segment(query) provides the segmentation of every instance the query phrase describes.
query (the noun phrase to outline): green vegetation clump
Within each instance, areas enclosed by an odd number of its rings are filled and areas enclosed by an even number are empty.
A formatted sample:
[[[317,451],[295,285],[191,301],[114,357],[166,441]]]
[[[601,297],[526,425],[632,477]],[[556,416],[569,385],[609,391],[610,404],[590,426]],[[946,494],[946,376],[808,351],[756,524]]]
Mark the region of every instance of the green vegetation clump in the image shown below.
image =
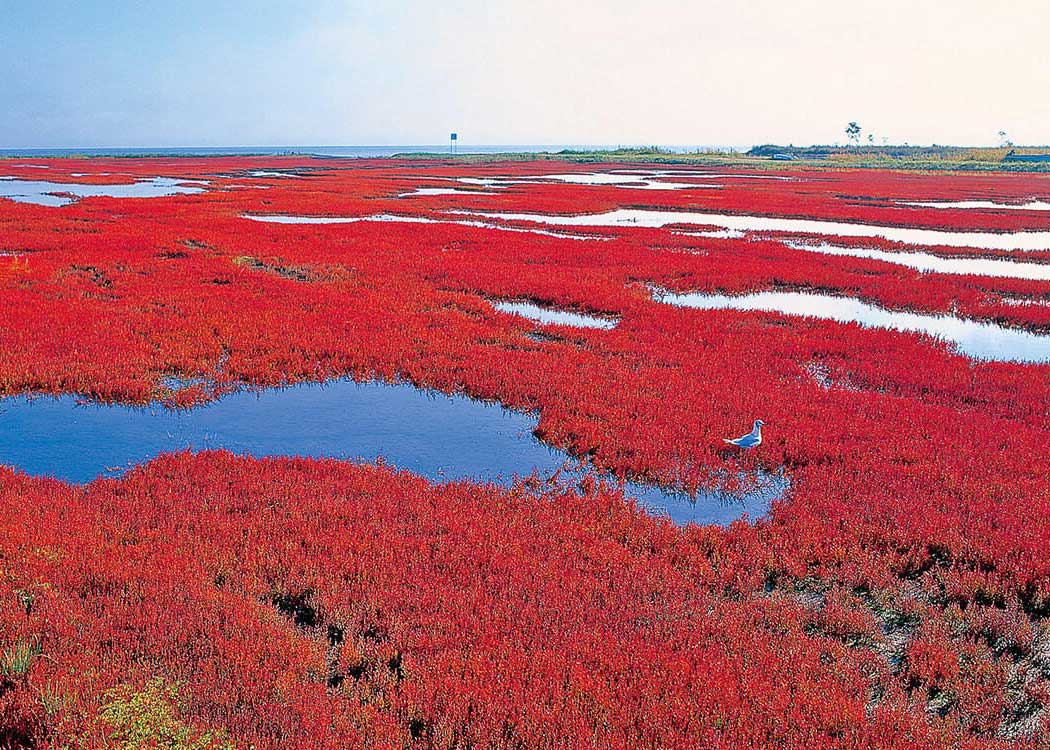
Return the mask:
[[[852,146],[817,146],[801,147],[766,144],[753,147],[743,157],[755,159],[787,159],[788,163],[809,165],[872,168],[905,169],[912,170],[1009,171],[1050,172],[1050,149],[1043,147],[968,147],[956,146],[862,145],[856,140]]]
[[[128,685],[122,685],[108,692],[100,713],[100,719],[110,730],[108,737],[121,750],[232,750],[233,746],[222,733],[196,730],[178,717],[186,710],[188,701],[180,695],[178,685],[166,683],[161,677],[151,679],[140,691]]]
[[[19,638],[13,645],[5,648],[0,658],[0,675],[8,679],[25,675],[28,671],[33,661],[41,652],[41,647],[38,641]]]
[[[1005,147],[995,148],[940,146],[862,145],[858,143],[850,146],[819,146],[801,147],[767,144],[756,146],[746,152],[729,149],[700,149],[688,152],[674,151],[656,146],[587,150],[568,149],[556,152],[467,154],[405,153],[392,158],[426,159],[464,164],[482,164],[499,162],[548,161],[585,163],[628,163],[738,168],[767,170],[818,167],[825,170],[840,168],[867,168],[918,171],[983,171],[1050,172],[1050,147]]]

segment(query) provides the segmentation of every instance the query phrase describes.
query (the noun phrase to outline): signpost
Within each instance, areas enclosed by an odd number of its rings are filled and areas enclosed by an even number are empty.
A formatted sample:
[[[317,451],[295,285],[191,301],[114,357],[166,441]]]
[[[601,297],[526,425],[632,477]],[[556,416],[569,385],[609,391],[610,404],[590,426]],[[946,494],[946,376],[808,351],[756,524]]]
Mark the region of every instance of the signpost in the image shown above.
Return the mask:
[[[450,154],[456,154],[456,144],[458,139],[458,135],[455,131],[450,134]]]

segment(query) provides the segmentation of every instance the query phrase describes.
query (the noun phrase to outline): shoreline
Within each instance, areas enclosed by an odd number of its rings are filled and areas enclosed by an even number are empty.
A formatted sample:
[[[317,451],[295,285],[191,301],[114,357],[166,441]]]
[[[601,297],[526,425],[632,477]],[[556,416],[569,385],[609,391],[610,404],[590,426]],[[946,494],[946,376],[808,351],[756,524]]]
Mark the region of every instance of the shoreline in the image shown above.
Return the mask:
[[[594,164],[626,163],[716,167],[786,171],[800,168],[841,169],[882,169],[895,171],[958,172],[1050,173],[1050,147],[1024,147],[1011,150],[979,147],[887,147],[811,147],[803,149],[771,147],[758,147],[748,152],[713,150],[689,152],[658,148],[580,149],[475,152],[451,154],[434,151],[404,151],[385,154],[331,154],[309,149],[280,151],[261,148],[257,151],[240,151],[236,148],[188,152],[178,149],[159,149],[146,152],[99,149],[39,151],[28,149],[21,153],[0,153],[0,162],[31,159],[115,159],[303,158],[350,162],[370,160],[406,160],[471,164],[536,161]],[[782,156],[781,151],[793,158],[775,158],[764,153],[770,151]],[[1024,159],[1045,156],[1045,161]]]

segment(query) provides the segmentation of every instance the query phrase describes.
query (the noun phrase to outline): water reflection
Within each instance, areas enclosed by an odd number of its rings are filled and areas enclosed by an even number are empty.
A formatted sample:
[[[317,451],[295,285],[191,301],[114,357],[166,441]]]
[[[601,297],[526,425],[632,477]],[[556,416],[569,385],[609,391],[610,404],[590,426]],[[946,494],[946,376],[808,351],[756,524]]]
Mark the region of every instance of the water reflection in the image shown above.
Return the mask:
[[[680,294],[654,289],[654,298],[661,302],[682,307],[709,310],[725,309],[772,312],[825,319],[846,323],[854,322],[864,326],[927,334],[952,344],[960,353],[976,359],[1036,363],[1050,362],[1050,336],[947,316],[938,316],[888,310],[851,298],[801,292],[763,292],[736,296],[696,293]]]
[[[751,232],[784,232],[849,237],[877,237],[909,244],[962,247],[1003,250],[1050,250],[1050,231],[1022,231],[1001,233],[948,231],[806,219],[680,211],[637,209],[619,209],[605,213],[570,216],[540,214],[454,211],[450,213],[470,213],[490,219],[509,221],[527,221],[557,226],[600,227],[617,227],[632,226],[656,228],[674,224],[689,224],[715,226],[723,229]]]
[[[474,227],[516,233],[522,233],[577,240],[607,240],[611,238],[544,230],[507,227],[492,223],[474,220],[437,219],[421,216],[408,216],[389,214],[380,214],[361,216],[320,216],[261,214],[242,214],[242,218],[265,223],[292,224],[315,224],[319,225],[336,224],[346,224],[364,222],[379,222],[417,224],[438,224]]]
[[[614,328],[619,320],[605,318],[540,306],[531,302],[519,301],[493,301],[492,306],[499,311],[521,316],[539,323],[608,330]]]
[[[104,185],[77,183],[66,183],[38,180],[28,180],[0,177],[0,198],[8,198],[14,201],[55,207],[67,205],[79,198],[104,196],[118,198],[145,198],[169,196],[179,194],[191,195],[203,192],[203,188],[194,185],[207,184],[203,181],[158,177],[127,184],[116,184]]]
[[[1007,210],[1022,210],[1045,211],[1050,210],[1050,202],[1036,200],[1023,203],[1005,203],[986,200],[964,200],[962,201],[900,201],[899,204],[915,207],[952,209],[984,209]]]
[[[422,196],[469,195],[494,195],[497,193],[486,191],[467,190],[452,188],[419,187],[412,191],[399,193],[398,198],[404,198]]]
[[[306,456],[371,461],[379,458],[437,481],[468,479],[508,484],[516,476],[550,476],[568,467],[568,476],[581,467],[568,456],[541,443],[533,435],[537,418],[466,397],[429,393],[408,384],[365,383],[343,380],[251,392],[238,392],[193,410],[174,411],[161,406],[135,408],[84,403],[74,396],[0,399],[0,462],[37,475],[51,475],[81,483],[112,470],[147,461],[162,452],[184,449],[223,449],[255,456]],[[653,486],[628,482],[624,491],[653,513],[665,514],[678,523],[729,523],[746,512],[753,520],[763,516],[788,486],[782,475],[760,477],[753,492],[742,498],[718,494],[702,495],[695,502]]]
[[[1050,280],[1050,264],[1018,262],[1004,259],[962,257],[943,257],[923,252],[892,252],[872,248],[837,246],[825,243],[813,244],[787,241],[788,246],[796,249],[829,255],[854,257],[878,260],[926,272],[966,275],[978,275],[990,277],[1042,280]]]
[[[659,190],[678,190],[696,188],[718,189],[722,186],[717,184],[678,182],[672,182],[657,178],[672,175],[641,172],[623,172],[572,173],[543,175],[515,180],[520,183],[538,181],[555,181],[568,184],[598,186],[611,186],[628,189]]]

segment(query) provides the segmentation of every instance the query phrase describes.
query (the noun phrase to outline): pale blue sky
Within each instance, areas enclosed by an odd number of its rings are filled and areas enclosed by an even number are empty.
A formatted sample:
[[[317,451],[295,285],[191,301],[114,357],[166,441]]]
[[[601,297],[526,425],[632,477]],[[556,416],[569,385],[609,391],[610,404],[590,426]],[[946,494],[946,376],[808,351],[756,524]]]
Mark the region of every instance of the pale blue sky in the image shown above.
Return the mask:
[[[1017,142],[1050,143],[1050,53],[1050,13],[1044,0],[1005,0],[994,5],[974,0],[889,0],[847,3],[824,0],[641,0],[421,1],[404,2],[224,0],[133,1],[0,0],[0,148],[128,146],[319,145],[444,143],[450,130],[458,130],[463,144],[632,143],[747,145],[765,141],[802,143],[840,141],[847,120],[857,119],[881,141],[993,144],[1002,128]]]

